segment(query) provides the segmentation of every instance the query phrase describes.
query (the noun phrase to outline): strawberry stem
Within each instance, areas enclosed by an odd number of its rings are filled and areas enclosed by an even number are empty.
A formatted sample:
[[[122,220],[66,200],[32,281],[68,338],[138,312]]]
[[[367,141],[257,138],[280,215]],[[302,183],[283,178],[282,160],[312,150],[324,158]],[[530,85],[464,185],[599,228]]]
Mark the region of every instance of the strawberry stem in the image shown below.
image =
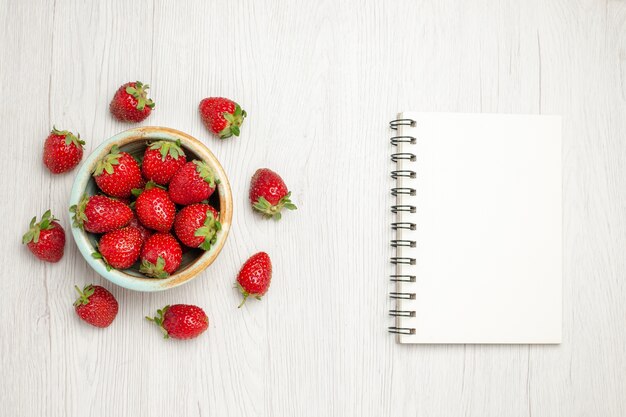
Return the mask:
[[[78,293],[80,295],[79,296],[76,300],[73,305],[76,306],[83,305],[87,305],[89,302],[90,297],[92,296],[95,291],[94,286],[90,284],[86,286],[85,286],[83,290],[81,291],[79,287],[76,285],[74,287]]]
[[[167,331],[163,326],[164,316],[169,308],[171,306],[167,305],[161,309],[157,309],[157,314],[155,317],[151,317],[147,316],[145,317],[147,320],[152,322],[159,326],[160,330],[164,333],[164,338],[169,338],[169,335]]]
[[[243,298],[242,302],[238,305],[238,308],[241,308],[244,304],[249,296],[249,293],[245,292],[244,294],[243,292]]]

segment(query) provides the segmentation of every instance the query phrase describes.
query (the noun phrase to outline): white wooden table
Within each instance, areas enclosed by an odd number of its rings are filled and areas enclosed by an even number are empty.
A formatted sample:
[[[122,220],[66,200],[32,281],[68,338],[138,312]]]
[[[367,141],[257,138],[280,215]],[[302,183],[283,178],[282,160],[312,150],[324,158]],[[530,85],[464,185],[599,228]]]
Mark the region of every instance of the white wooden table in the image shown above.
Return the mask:
[[[0,88],[2,223],[0,296],[0,416],[480,416],[625,416],[626,404],[626,1],[541,1],[491,0],[396,2],[266,1],[120,2],[0,0]],[[564,226],[564,338],[561,346],[398,346],[387,332],[390,216],[388,120],[400,110],[563,114]],[[67,203],[74,173],[52,178],[41,165],[41,145],[52,125],[81,132],[88,153],[107,138],[128,127],[111,119],[107,104],[118,85],[136,79],[150,83],[157,109],[144,124],[174,127],[200,138],[214,151],[228,172],[235,196],[234,227],[218,261],[193,283],[164,293],[142,294],[115,287],[90,270],[69,236],[64,260],[54,265],[37,262],[19,242],[31,217],[51,207],[69,233]],[[254,216],[246,200],[250,175],[264,165],[282,173],[299,208],[277,223]],[[211,320],[208,333],[188,343],[166,340],[142,318],[166,303],[195,303],[205,308]],[[249,112],[240,138],[221,142],[207,135],[196,112],[199,100],[212,94],[234,98]],[[108,286],[120,301],[121,311],[111,327],[101,331],[81,323],[72,310],[73,286],[94,282]],[[237,310],[240,297],[232,285],[240,265],[250,254],[265,249],[274,261],[274,280],[266,298]]]

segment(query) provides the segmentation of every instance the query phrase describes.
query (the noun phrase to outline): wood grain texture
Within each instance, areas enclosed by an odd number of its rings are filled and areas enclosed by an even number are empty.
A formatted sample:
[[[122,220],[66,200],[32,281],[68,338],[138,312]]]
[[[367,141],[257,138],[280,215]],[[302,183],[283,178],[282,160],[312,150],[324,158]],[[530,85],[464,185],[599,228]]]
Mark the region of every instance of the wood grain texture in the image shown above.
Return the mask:
[[[626,1],[614,0],[540,1],[490,0],[356,1],[148,1],[118,2],[1,0],[0,7],[0,114],[5,146],[1,158],[3,238],[0,242],[2,308],[0,312],[0,414],[9,416],[212,415],[384,416],[626,416],[626,140]],[[388,300],[390,198],[388,120],[402,110],[563,114],[564,234],[564,340],[561,346],[398,346],[386,332]],[[54,266],[37,262],[19,243],[30,218],[50,207],[69,229],[66,210],[73,174],[51,177],[40,162],[42,142],[52,124],[81,132],[88,150],[127,127],[108,116],[108,102],[118,85],[136,78],[151,84],[157,107],[145,124],[179,128],[204,141],[221,161],[231,181],[235,203],[233,229],[222,254],[201,279],[162,294],[140,294],[105,284],[121,302],[120,314],[110,329],[98,330],[84,325],[74,316],[72,285],[104,282],[91,271],[69,239],[64,259]],[[249,176],[262,165],[282,173],[299,208],[276,224],[254,216],[246,202]],[[164,341],[142,317],[170,302],[196,303],[206,309],[211,321],[208,334],[191,342]],[[211,94],[235,98],[249,113],[241,138],[221,142],[207,135],[196,112],[199,100]],[[270,252],[275,268],[271,290],[262,302],[250,302],[240,311],[233,281],[241,263],[258,249]]]

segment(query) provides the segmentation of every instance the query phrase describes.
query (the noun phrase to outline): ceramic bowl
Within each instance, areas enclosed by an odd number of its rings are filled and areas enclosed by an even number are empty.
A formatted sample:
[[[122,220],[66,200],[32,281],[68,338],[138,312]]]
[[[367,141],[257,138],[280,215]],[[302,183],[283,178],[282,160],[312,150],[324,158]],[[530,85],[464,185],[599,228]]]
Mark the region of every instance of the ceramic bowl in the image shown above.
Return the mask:
[[[195,159],[203,160],[212,168],[220,181],[209,202],[220,214],[221,231],[217,234],[217,240],[210,250],[191,249],[184,253],[181,265],[175,273],[164,279],[149,278],[141,274],[138,269],[138,263],[126,270],[107,270],[103,260],[93,258],[99,236],[82,230],[77,227],[72,227],[72,235],[82,255],[90,266],[100,275],[115,284],[132,290],[148,292],[165,290],[187,283],[200,275],[202,271],[214,262],[225,244],[231,226],[233,205],[231,191],[228,179],[220,163],[208,148],[198,140],[187,134],[173,129],[162,127],[139,127],[122,132],[110,138],[93,151],[81,166],[74,181],[68,207],[77,204],[83,194],[94,195],[99,191],[92,176],[95,164],[111,151],[112,145],[117,145],[123,151],[137,157],[142,157],[147,143],[162,140],[174,141],[180,140],[188,161]]]

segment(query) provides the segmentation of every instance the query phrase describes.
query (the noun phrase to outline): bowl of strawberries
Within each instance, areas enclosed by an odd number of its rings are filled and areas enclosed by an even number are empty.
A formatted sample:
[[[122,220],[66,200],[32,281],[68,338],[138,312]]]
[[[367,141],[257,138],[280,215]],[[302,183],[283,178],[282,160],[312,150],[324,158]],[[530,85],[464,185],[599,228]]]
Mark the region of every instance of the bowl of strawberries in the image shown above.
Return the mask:
[[[77,174],[71,191],[70,204],[73,237],[83,257],[96,272],[115,284],[136,291],[161,291],[189,282],[215,261],[225,243],[231,226],[233,205],[231,192],[226,173],[217,159],[205,145],[188,134],[166,127],[139,127],[119,133],[101,144],[86,160]]]

